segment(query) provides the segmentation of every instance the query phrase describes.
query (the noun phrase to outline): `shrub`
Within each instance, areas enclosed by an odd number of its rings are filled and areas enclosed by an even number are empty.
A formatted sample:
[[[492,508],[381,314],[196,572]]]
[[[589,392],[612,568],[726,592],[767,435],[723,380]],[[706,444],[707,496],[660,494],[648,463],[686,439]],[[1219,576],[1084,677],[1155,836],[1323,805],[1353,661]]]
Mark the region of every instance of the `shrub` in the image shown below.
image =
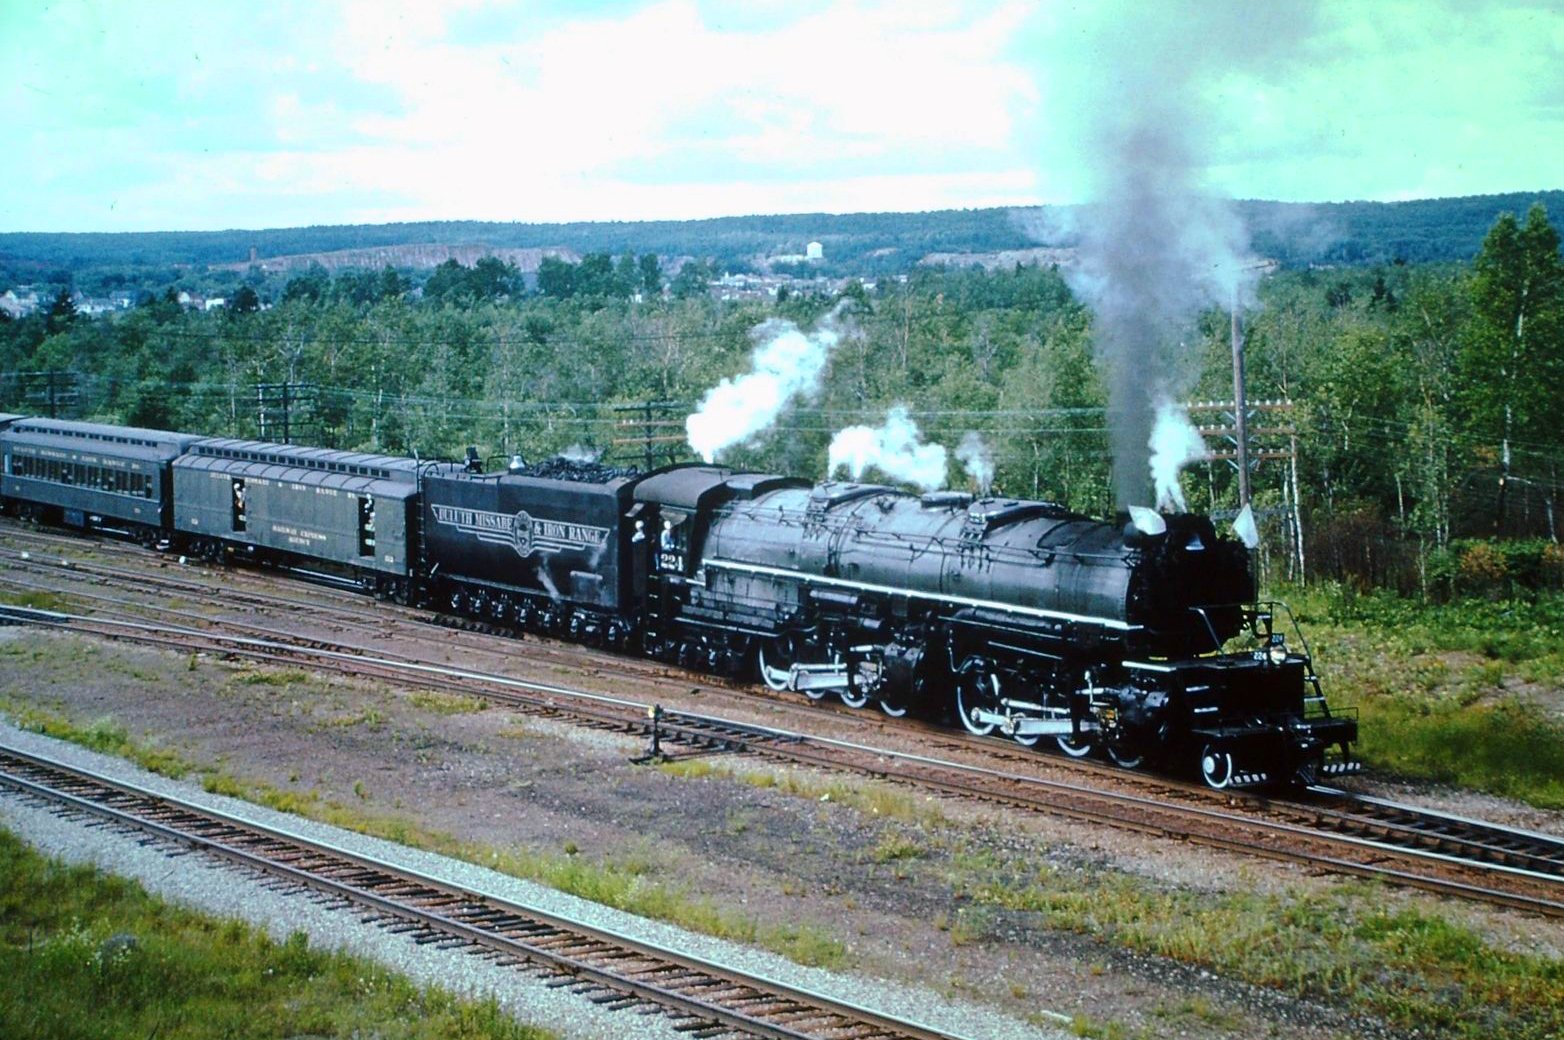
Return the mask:
[[[1457,572],[1462,591],[1471,595],[1480,595],[1496,598],[1506,591],[1509,572],[1505,556],[1492,543],[1478,542],[1468,545],[1460,554]]]

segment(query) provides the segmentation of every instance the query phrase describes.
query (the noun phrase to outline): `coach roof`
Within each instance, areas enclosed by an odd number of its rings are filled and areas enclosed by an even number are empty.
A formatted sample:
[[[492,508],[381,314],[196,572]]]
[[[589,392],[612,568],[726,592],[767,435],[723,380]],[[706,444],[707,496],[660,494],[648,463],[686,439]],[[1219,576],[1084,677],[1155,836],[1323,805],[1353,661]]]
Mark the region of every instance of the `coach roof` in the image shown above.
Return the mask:
[[[340,451],[328,449],[257,441],[229,439],[203,439],[190,446],[189,454],[197,457],[272,466],[410,484],[416,483],[417,462],[407,458]]]

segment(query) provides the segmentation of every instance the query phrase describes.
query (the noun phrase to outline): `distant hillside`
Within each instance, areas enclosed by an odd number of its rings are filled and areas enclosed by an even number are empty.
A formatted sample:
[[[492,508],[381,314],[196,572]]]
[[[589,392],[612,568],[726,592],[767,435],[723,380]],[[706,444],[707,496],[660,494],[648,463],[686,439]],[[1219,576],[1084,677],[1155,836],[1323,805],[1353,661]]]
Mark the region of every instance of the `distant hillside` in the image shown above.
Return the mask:
[[[816,214],[732,217],[705,220],[549,224],[438,222],[207,232],[111,233],[0,233],[0,283],[69,272],[223,267],[243,269],[256,259],[335,256],[362,258],[363,266],[402,265],[415,247],[428,247],[419,257],[475,256],[502,250],[525,250],[530,259],[552,252],[567,256],[599,252],[711,257],[730,269],[743,270],[763,257],[801,253],[810,240],[823,243],[825,260],[819,273],[872,275],[904,271],[936,254],[942,262],[961,263],[965,254],[987,254],[1074,245],[1067,235],[1040,236],[1030,228],[1068,225],[1075,214],[1067,209],[995,209],[906,213]],[[1547,191],[1392,203],[1355,202],[1312,205],[1245,200],[1237,205],[1252,231],[1256,252],[1290,266],[1469,260],[1499,212],[1523,213],[1534,201],[1542,201],[1555,215],[1564,214],[1564,191]]]
[[[285,273],[302,271],[316,264],[333,273],[345,270],[377,270],[387,266],[407,270],[430,270],[451,259],[469,268],[488,255],[513,265],[524,274],[535,273],[544,257],[552,256],[571,263],[580,262],[581,256],[571,250],[559,248],[513,248],[479,245],[399,244],[277,256],[260,256],[237,263],[209,265],[214,269],[247,270],[253,265],[269,273]]]

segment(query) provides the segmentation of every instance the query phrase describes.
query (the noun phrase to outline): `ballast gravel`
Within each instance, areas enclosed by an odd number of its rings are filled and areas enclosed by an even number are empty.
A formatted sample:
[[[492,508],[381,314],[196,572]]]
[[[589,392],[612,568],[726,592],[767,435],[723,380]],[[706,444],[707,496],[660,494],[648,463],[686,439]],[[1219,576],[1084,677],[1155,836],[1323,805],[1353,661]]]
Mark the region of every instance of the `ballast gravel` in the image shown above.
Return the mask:
[[[475,996],[491,996],[520,1019],[574,1038],[644,1037],[648,1040],[681,1037],[662,1016],[605,1010],[521,969],[503,968],[457,950],[441,951],[360,921],[355,909],[331,910],[303,897],[278,893],[247,873],[194,856],[173,857],[133,836],[63,818],[12,793],[0,791],[0,824],[44,853],[72,863],[90,863],[107,872],[134,879],[159,896],[214,915],[238,917],[262,927],[279,939],[303,930],[314,944],[372,958],[416,981]],[[147,773],[134,765],[0,722],[0,742],[264,825],[368,855],[393,860],[451,884],[625,934],[635,938],[924,1025],[954,1037],[1033,1040],[1072,1035],[893,982],[799,966],[784,958],[632,915],[470,864],[340,829],[205,791],[197,785]]]

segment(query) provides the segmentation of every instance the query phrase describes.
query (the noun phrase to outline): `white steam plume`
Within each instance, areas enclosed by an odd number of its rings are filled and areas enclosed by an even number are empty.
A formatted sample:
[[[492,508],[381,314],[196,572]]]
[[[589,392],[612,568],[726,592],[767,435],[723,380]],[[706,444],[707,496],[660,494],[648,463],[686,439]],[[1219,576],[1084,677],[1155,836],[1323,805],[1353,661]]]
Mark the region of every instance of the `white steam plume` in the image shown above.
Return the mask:
[[[1233,86],[1244,73],[1273,74],[1313,17],[1313,4],[1257,5],[1237,0],[1206,0],[1198,5],[1107,3],[1082,9],[1068,27],[1091,61],[1078,64],[1076,82],[1059,85],[1080,121],[1077,131],[1092,201],[1074,217],[1079,234],[1078,263],[1064,271],[1072,287],[1094,312],[1093,335],[1108,387],[1116,495],[1121,505],[1146,500],[1147,448],[1156,399],[1181,397],[1191,385],[1197,360],[1185,344],[1199,310],[1212,304],[1226,309],[1245,295],[1254,278],[1247,233],[1233,208],[1205,179],[1218,162],[1211,154],[1246,95]]]
[[[940,487],[946,481],[947,451],[942,445],[922,443],[919,429],[909,416],[905,406],[898,405],[889,410],[885,423],[877,428],[859,425],[845,428],[834,436],[829,448],[828,477],[845,468],[853,480],[860,479],[871,466],[888,477],[930,490]]]
[[[977,431],[968,431],[964,435],[955,452],[956,456],[977,484],[977,489],[980,494],[986,494],[990,491],[993,481],[995,469],[991,454],[982,436]]]
[[[813,331],[806,334],[793,323],[782,319],[768,319],[750,332],[756,344],[747,373],[723,380],[706,394],[696,412],[686,419],[687,440],[693,449],[707,463],[714,462],[719,451],[746,441],[771,426],[791,400],[813,394],[818,388],[829,356],[844,334],[837,326],[835,310]]]
[[[1155,491],[1157,510],[1187,512],[1187,503],[1179,482],[1179,472],[1188,463],[1205,458],[1208,453],[1202,436],[1189,420],[1186,413],[1170,401],[1163,399],[1156,404],[1156,417],[1148,443],[1151,450],[1150,470]]]
[[[583,463],[595,463],[601,457],[601,452],[577,443],[559,453],[560,457],[572,462]]]

